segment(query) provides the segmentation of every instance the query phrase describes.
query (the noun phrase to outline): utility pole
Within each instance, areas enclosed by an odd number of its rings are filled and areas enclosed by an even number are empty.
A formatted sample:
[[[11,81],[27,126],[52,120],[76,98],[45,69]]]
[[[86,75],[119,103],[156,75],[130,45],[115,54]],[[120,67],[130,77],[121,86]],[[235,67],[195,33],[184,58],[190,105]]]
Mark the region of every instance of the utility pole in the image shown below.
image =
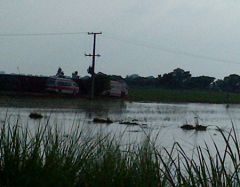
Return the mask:
[[[91,97],[89,98],[93,99],[94,97],[94,92],[95,76],[95,58],[96,56],[99,57],[101,56],[99,54],[95,54],[96,42],[96,35],[102,34],[102,32],[88,32],[88,35],[92,35],[94,36],[93,41],[93,50],[92,54],[85,54],[85,56],[93,57],[92,58],[92,66],[89,67],[88,72],[89,73],[91,74]]]

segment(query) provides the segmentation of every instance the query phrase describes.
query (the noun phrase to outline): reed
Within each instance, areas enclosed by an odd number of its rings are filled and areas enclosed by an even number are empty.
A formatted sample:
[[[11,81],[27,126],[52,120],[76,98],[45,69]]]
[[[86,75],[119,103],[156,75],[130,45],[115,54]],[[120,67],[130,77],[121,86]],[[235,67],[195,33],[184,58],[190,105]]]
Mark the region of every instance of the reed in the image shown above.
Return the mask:
[[[34,132],[28,126],[22,127],[17,120],[16,124],[10,124],[6,121],[1,125],[0,138],[0,186],[56,186],[60,187],[91,186],[118,186],[122,187],[131,186],[230,186],[240,186],[240,181],[239,174],[240,166],[239,162],[240,158],[239,141],[237,133],[234,127],[228,133],[218,130],[226,144],[223,153],[214,142],[215,151],[214,155],[207,144],[203,147],[197,147],[194,158],[188,155],[181,146],[176,141],[171,149],[162,148],[158,148],[148,135],[145,141],[138,145],[132,145],[122,146],[120,141],[108,135],[102,135],[90,136],[78,127],[74,127],[72,131],[67,134],[59,129],[48,124],[42,127],[41,124]]]

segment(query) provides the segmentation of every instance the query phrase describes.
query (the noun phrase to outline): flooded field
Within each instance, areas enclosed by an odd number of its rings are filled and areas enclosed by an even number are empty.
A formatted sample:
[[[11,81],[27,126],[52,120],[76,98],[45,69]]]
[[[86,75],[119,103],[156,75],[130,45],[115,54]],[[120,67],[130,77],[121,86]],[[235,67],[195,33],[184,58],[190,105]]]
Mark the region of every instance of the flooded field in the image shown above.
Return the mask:
[[[72,105],[51,104],[51,101],[46,105],[32,100],[32,102],[26,102],[25,106],[22,102],[11,102],[9,106],[5,104],[0,107],[0,114],[1,124],[5,119],[12,124],[17,122],[22,124],[27,125],[33,129],[39,125],[43,126],[47,124],[54,126],[58,126],[61,130],[68,132],[76,126],[80,126],[84,131],[92,134],[101,133],[114,135],[117,138],[121,138],[122,143],[131,144],[140,142],[148,137],[155,143],[160,146],[171,147],[174,142],[179,142],[185,148],[191,150],[198,145],[211,144],[213,139],[220,147],[223,141],[219,131],[217,131],[217,126],[228,133],[232,127],[232,123],[235,127],[237,132],[239,132],[240,118],[240,105],[231,105],[228,107],[222,104],[177,104],[155,103],[121,102],[123,101],[80,101],[71,100]],[[207,131],[186,131],[181,129],[180,126],[187,122],[193,124],[196,116],[198,117],[199,123],[208,126]],[[114,121],[111,124],[97,123],[92,122],[94,117],[108,118]],[[41,113],[44,117],[39,120],[35,120],[28,118],[31,112]],[[135,122],[139,125],[134,125],[120,124],[121,121]]]

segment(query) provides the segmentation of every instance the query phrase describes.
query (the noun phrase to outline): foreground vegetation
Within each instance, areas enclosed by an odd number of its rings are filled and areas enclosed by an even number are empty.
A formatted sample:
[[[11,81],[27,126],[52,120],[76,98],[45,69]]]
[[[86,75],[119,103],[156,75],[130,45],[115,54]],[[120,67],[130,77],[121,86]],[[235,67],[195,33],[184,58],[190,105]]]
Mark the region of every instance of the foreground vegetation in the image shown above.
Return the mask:
[[[146,89],[148,88],[133,88],[129,90],[129,99],[135,101],[145,101],[166,102],[172,102],[170,103],[177,102],[175,103],[183,102],[187,102],[206,103],[240,103],[240,94],[223,92],[215,91],[190,90],[176,90],[172,89],[154,88]]]
[[[55,127],[46,126],[37,128],[34,133],[30,127],[21,127],[18,121],[13,126],[6,121],[1,124],[0,141],[0,186],[56,186],[61,187],[88,186],[119,186],[123,187],[130,186],[240,186],[239,169],[240,150],[238,138],[234,129],[227,134],[219,131],[225,141],[225,152],[220,152],[218,147],[214,143],[216,154],[212,154],[210,149],[207,144],[204,148],[200,147],[196,147],[196,154],[194,158],[186,153],[178,143],[174,144],[171,149],[159,148],[151,141],[148,135],[141,145],[128,145],[122,146],[119,140],[106,135],[105,136],[99,135],[91,136],[83,131],[78,127],[66,134]]]

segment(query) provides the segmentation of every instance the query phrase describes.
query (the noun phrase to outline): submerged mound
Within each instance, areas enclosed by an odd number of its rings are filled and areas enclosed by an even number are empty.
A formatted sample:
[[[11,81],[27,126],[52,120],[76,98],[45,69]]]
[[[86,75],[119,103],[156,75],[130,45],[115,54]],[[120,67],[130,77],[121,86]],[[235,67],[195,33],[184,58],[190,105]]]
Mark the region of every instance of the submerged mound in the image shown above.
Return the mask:
[[[184,130],[192,130],[203,131],[207,130],[207,127],[209,126],[199,125],[193,125],[189,124],[185,124],[180,127],[181,128]]]
[[[38,113],[30,113],[29,116],[29,118],[34,119],[40,119],[44,116],[42,114]]]
[[[114,122],[108,118],[105,119],[101,118],[94,118],[93,121],[95,123],[108,123],[109,124]]]

